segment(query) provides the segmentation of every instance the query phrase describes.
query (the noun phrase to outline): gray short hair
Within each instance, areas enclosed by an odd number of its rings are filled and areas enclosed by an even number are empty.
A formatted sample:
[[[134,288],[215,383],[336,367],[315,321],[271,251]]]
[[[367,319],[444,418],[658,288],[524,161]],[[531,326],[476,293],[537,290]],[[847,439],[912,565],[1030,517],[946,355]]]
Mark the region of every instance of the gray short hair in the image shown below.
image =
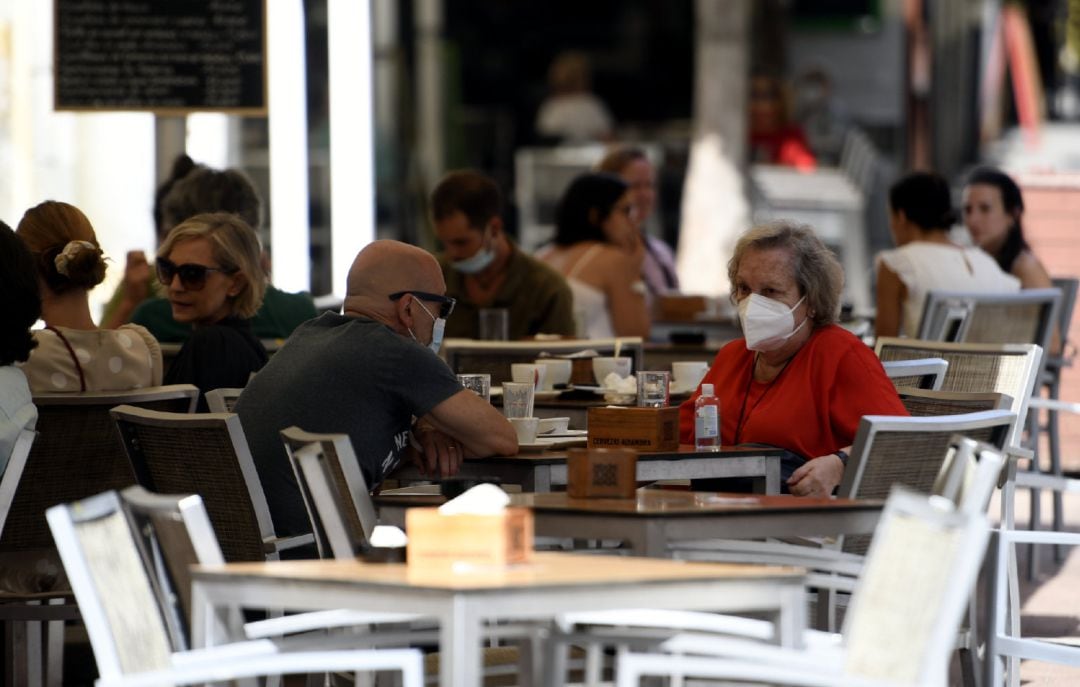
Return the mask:
[[[733,255],[728,264],[728,275],[734,301],[736,275],[741,261],[748,250],[789,249],[794,257],[793,275],[800,292],[804,295],[815,327],[835,323],[838,318],[844,279],[842,267],[833,252],[823,243],[810,226],[782,220],[752,227],[739,238]]]

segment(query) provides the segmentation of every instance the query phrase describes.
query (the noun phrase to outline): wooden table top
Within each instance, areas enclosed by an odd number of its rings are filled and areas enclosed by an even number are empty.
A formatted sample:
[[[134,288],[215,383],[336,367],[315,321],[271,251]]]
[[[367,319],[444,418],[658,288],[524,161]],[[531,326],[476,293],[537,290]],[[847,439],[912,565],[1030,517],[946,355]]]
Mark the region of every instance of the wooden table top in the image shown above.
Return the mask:
[[[801,578],[805,572],[800,568],[758,565],[694,562],[652,558],[601,556],[554,552],[535,552],[531,562],[502,567],[470,567],[454,568],[410,565],[406,563],[369,563],[357,560],[318,560],[235,563],[211,566],[193,566],[192,571],[195,581],[227,578],[240,585],[246,579],[309,581],[332,586],[369,586],[456,591],[585,586],[605,586],[615,584],[656,583],[696,580],[735,579],[778,579]]]
[[[699,492],[665,489],[644,489],[638,491],[635,499],[572,498],[565,492],[531,493],[510,493],[511,505],[527,507],[539,512],[552,512],[613,515],[632,517],[687,517],[707,514],[778,513],[795,515],[823,511],[837,511],[882,510],[884,500],[868,499],[843,499],[799,497],[790,495],[766,495],[731,493]],[[446,497],[436,494],[391,494],[374,496],[375,506],[410,507],[439,506],[447,501]]]
[[[692,516],[713,513],[744,513],[748,511],[796,514],[824,510],[880,510],[885,502],[881,500],[865,500],[799,497],[790,495],[767,495],[732,493],[696,492],[665,489],[645,489],[637,491],[635,499],[572,498],[565,492],[510,494],[511,505],[529,507],[536,511],[551,511],[588,514],[593,513],[633,516]]]
[[[664,451],[638,451],[638,459],[659,459],[663,460],[728,457],[733,458],[748,456],[778,456],[783,454],[783,449],[736,446],[722,447],[719,452],[699,451],[692,445],[682,443],[676,450]],[[516,454],[512,456],[494,456],[468,460],[474,463],[498,463],[505,462],[539,464],[548,464],[566,462],[568,455],[564,449]]]

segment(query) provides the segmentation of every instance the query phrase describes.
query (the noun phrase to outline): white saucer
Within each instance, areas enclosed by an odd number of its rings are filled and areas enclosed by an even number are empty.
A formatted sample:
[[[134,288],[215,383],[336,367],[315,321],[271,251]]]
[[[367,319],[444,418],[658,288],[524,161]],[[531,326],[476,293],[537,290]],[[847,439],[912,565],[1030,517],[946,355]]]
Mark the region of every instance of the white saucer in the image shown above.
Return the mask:
[[[532,452],[550,449],[558,449],[582,446],[587,445],[587,436],[583,436],[570,437],[562,436],[547,438],[549,437],[537,437],[534,442],[526,443],[519,442],[519,451],[524,452]]]

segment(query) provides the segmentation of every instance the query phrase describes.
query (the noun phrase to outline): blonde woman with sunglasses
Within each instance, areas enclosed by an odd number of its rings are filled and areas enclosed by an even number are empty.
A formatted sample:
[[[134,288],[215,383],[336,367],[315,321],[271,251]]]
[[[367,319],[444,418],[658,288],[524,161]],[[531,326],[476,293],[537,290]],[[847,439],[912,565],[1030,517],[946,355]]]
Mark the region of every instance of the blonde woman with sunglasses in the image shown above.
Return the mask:
[[[116,391],[159,385],[162,381],[162,354],[157,340],[142,326],[128,324],[115,329],[99,329],[91,318],[88,292],[104,280],[106,261],[90,221],[77,207],[62,202],[46,201],[26,211],[15,232],[33,255],[41,290],[42,314],[46,327],[33,335],[37,345],[22,368],[33,393],[75,393],[91,391]]]
[[[196,385],[203,393],[199,402],[199,411],[207,410],[205,392],[216,388],[245,386],[251,374],[259,370],[268,360],[267,352],[252,330],[250,319],[260,307],[266,286],[265,275],[259,264],[260,248],[254,230],[239,216],[228,213],[208,213],[193,216],[172,229],[157,252],[156,273],[166,291],[175,321],[193,325],[192,335],[183,345],[165,377],[166,384],[187,383]]]

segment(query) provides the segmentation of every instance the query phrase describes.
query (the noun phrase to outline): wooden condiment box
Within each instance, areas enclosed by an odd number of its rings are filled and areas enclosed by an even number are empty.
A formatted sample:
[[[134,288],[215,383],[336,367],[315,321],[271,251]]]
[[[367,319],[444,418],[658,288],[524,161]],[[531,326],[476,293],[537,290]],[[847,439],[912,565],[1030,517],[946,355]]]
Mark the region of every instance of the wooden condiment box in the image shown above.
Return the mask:
[[[480,566],[499,566],[530,561],[533,551],[534,523],[532,510],[525,508],[507,508],[498,515],[480,515],[466,514],[442,515],[437,508],[409,508],[406,514],[406,530],[408,535],[407,558],[409,566],[450,566],[458,562]]]
[[[629,449],[570,449],[568,453],[568,476],[567,491],[571,498],[605,498],[632,499],[636,497],[636,472],[637,452]]]
[[[708,301],[704,296],[696,295],[661,295],[654,302],[654,315],[659,321],[682,322],[694,322],[698,314],[708,310]]]
[[[673,406],[662,408],[611,407],[596,407],[588,409],[588,448],[625,448],[640,451],[658,451],[677,450],[679,443],[678,420],[678,408]]]

